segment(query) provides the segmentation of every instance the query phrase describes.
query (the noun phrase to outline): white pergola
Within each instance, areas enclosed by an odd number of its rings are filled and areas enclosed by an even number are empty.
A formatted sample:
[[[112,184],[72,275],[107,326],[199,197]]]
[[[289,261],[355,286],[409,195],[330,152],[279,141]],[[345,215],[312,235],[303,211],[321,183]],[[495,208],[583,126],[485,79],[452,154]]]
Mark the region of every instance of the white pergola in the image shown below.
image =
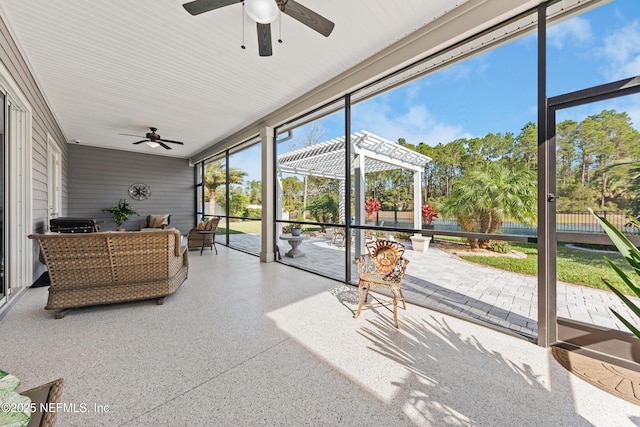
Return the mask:
[[[425,165],[433,159],[371,133],[364,130],[351,135],[351,152],[353,156],[350,171],[354,181],[355,214],[356,224],[365,224],[364,201],[365,173],[399,169],[414,171],[414,228],[421,229],[421,176]],[[337,179],[340,183],[340,223],[346,224],[344,204],[345,186],[345,137],[340,137],[283,154],[277,157],[277,173],[279,190],[281,190],[281,181],[283,173],[314,176]],[[361,243],[357,240],[356,245],[357,250]]]

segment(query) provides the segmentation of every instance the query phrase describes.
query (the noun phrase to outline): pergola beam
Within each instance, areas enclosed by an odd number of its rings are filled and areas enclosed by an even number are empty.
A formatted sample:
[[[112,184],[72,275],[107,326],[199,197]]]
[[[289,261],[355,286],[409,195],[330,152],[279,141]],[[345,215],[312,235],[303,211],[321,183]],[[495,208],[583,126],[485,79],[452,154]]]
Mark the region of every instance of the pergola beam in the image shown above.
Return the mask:
[[[344,180],[344,174],[340,175],[324,172],[316,172],[311,170],[305,169],[301,169],[293,167],[288,167],[284,166],[278,168],[281,172],[294,174],[306,176],[312,176]]]

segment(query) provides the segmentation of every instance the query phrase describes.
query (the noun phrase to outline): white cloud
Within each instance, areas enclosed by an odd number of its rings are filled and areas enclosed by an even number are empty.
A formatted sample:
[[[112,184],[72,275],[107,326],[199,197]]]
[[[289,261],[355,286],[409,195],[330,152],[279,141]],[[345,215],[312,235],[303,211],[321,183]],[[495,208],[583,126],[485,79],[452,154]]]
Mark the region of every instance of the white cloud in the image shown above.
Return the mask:
[[[370,101],[354,110],[352,115],[353,131],[366,130],[391,141],[396,141],[400,138],[404,138],[407,142],[416,145],[422,142],[433,146],[439,143],[447,143],[458,138],[467,138],[471,135],[463,130],[462,126],[441,122],[431,115],[424,105],[412,105],[407,111],[397,115],[389,104],[374,102]]]
[[[573,18],[559,23],[559,24],[549,27],[547,31],[547,41],[549,45],[558,49],[563,49],[564,45],[570,40],[574,43],[581,45],[590,41],[593,36],[589,21],[583,18],[577,17]]]
[[[421,86],[415,82],[413,83],[408,85],[406,91],[405,90],[406,95],[405,102],[409,103],[413,100],[419,97],[421,93]]]
[[[605,37],[602,48],[598,50],[598,54],[604,58],[608,65],[607,76],[611,79],[617,79],[640,75],[640,24],[637,20],[632,23],[622,28],[618,31]]]

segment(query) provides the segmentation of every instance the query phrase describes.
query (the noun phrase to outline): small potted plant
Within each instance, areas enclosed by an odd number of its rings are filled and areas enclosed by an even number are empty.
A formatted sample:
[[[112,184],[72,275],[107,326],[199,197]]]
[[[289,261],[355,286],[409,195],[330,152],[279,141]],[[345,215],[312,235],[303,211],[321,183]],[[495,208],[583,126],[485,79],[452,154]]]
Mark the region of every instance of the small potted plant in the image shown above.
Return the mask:
[[[302,231],[302,229],[301,224],[296,223],[292,223],[290,227],[292,236],[300,236]]]
[[[377,198],[370,198],[366,200],[364,205],[366,214],[367,214],[367,221],[375,223],[376,219],[376,218],[375,214],[381,209],[381,205]]]
[[[421,209],[423,228],[428,229],[433,229],[432,220],[439,217],[435,210],[431,205],[422,205]]]
[[[113,214],[113,220],[118,227],[119,232],[124,230],[123,223],[127,220],[133,215],[139,215],[128,202],[128,201],[124,199],[120,199],[117,205],[101,210],[104,212],[108,212]]]

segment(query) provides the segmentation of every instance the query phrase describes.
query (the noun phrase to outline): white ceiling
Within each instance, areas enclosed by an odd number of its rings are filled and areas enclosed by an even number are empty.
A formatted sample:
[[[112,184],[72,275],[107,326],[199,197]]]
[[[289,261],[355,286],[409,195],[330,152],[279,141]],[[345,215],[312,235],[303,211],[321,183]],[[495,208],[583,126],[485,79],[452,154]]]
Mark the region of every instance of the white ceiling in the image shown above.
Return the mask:
[[[240,3],[193,17],[182,8],[183,0],[2,0],[0,10],[31,67],[68,140],[88,145],[188,158],[257,121],[307,92],[346,71],[444,14],[468,2],[461,0],[297,0],[302,4],[334,22],[336,28],[327,39],[286,15],[282,15],[282,44],[278,44],[278,24],[272,24],[273,57],[258,57],[255,24],[243,15]],[[172,150],[131,144],[141,138],[119,135],[124,133],[144,136],[150,126],[157,127],[162,138],[183,141],[185,146],[172,145]],[[243,18],[245,23],[245,50],[241,49]]]

